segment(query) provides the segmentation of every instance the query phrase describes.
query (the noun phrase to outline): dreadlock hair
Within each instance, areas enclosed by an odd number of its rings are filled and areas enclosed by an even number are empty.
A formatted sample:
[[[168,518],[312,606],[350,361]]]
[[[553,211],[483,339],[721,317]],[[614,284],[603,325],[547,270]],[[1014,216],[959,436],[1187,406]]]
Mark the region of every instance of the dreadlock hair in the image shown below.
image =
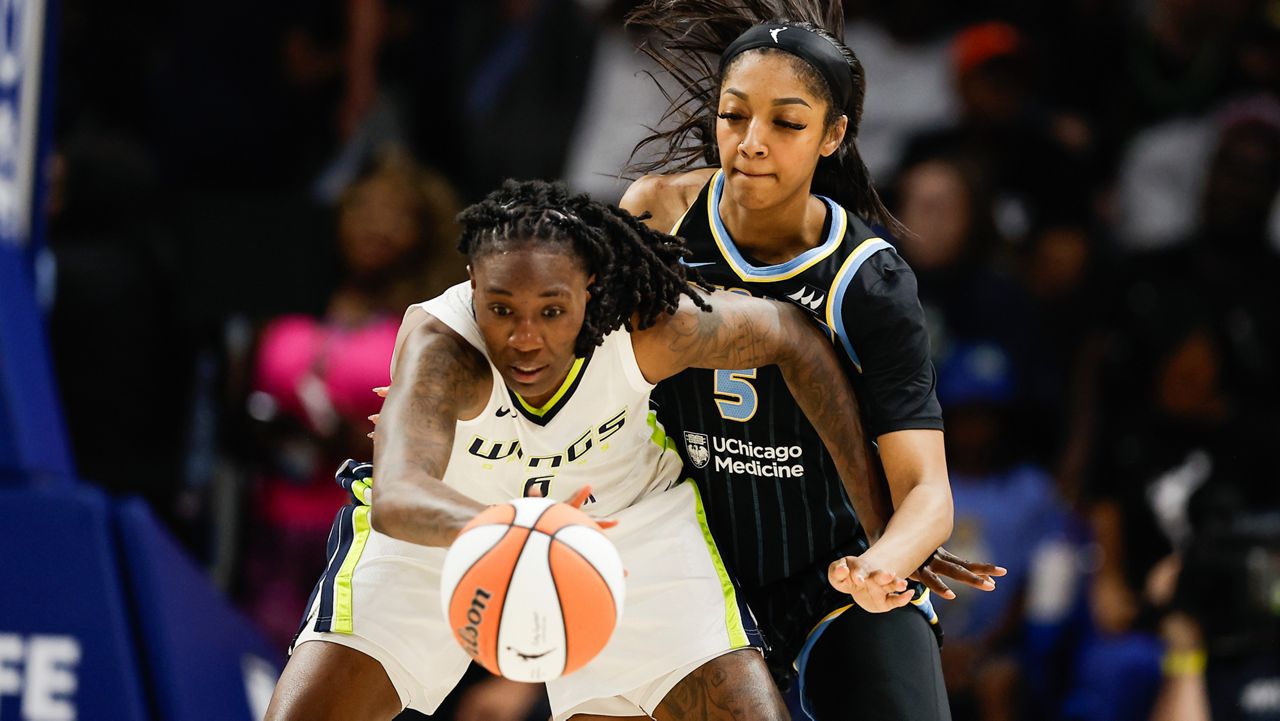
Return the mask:
[[[626,25],[646,34],[640,49],[655,61],[676,84],[674,91],[653,77],[669,104],[656,129],[635,145],[631,158],[641,157],[641,151],[654,144],[658,149],[655,160],[632,164],[628,170],[638,174],[689,170],[698,167],[721,165],[715,130],[722,77],[719,71],[719,56],[738,36],[753,26],[765,22],[785,23],[814,33],[831,42],[847,61],[854,86],[848,109],[836,107],[831,90],[819,71],[800,58],[776,49],[762,48],[742,52],[724,69],[727,76],[745,54],[756,52],[784,53],[803,82],[828,104],[824,127],[829,128],[845,113],[849,118],[844,140],[832,156],[819,159],[812,190],[828,196],[866,220],[901,238],[907,232],[882,203],[856,145],[866,87],[865,73],[859,60],[843,42],[843,14],[840,0],[646,0],[629,14]]]
[[[582,328],[575,343],[575,354],[583,358],[611,332],[623,326],[632,331],[632,319],[636,317],[639,329],[651,327],[662,314],[674,313],[683,294],[705,311],[711,308],[690,284],[711,290],[698,274],[678,262],[690,254],[680,239],[652,229],[625,210],[592,200],[585,194],[571,195],[562,183],[509,180],[483,200],[465,209],[458,217],[462,230],[458,248],[472,262],[488,254],[528,246],[564,250],[579,259],[588,275],[594,275]]]

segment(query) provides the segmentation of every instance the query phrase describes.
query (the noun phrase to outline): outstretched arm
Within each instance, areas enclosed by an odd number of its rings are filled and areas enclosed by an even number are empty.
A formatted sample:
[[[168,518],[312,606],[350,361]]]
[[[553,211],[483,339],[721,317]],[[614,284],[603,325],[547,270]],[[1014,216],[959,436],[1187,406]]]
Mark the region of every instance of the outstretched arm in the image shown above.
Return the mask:
[[[654,383],[690,367],[733,369],[778,364],[793,396],[818,433],[837,466],[856,512],[885,533],[861,559],[844,559],[839,569],[833,564],[830,580],[841,590],[852,594],[866,610],[884,610],[907,602],[907,596],[887,599],[879,592],[905,589],[902,579],[914,572],[950,534],[952,506],[944,470],[939,476],[932,464],[940,461],[940,450],[915,433],[882,435],[882,454],[891,478],[890,489],[897,512],[889,521],[890,506],[876,482],[856,399],[830,343],[820,330],[795,306],[718,291],[710,297],[712,312],[702,312],[685,300],[676,314],[633,336],[639,363],[646,377]],[[870,599],[866,597],[868,585],[878,588]],[[929,481],[938,477],[944,478],[941,488]]]
[[[653,383],[691,367],[714,369],[742,369],[778,364],[793,396],[814,425],[842,473],[870,474],[870,466],[856,400],[828,340],[801,310],[789,304],[754,298],[719,290],[708,297],[711,312],[701,311],[685,298],[674,315],[663,317],[654,327],[632,334],[640,370]]]
[[[493,380],[479,353],[437,321],[430,319],[407,335],[397,355],[392,384],[380,414],[381,428],[375,437],[376,501],[370,518],[374,529],[398,539],[429,546],[449,546],[462,527],[485,507],[442,482],[453,444],[455,423],[460,418],[470,418],[482,409]]]
[[[807,320],[801,310],[789,304],[721,290],[705,295],[711,310],[700,309],[683,296],[675,313],[661,316],[652,327],[632,333],[633,344],[641,370],[647,379],[655,383],[689,368],[724,369],[743,369],[776,364],[782,367],[795,365],[839,371],[839,366],[829,344],[815,325]],[[817,348],[811,347],[813,340],[821,341]]]
[[[703,313],[689,303],[650,329],[633,334],[638,360],[646,377],[654,383],[689,367],[724,369],[749,368],[772,364],[778,365],[795,400],[810,420],[834,460],[858,513],[885,518],[886,501],[874,497],[873,473],[857,401],[828,339],[801,310],[789,304],[751,298],[730,292],[716,292],[709,299],[713,311]],[[905,588],[904,580],[937,546],[932,534],[904,546],[895,557],[915,559],[910,567],[853,568],[840,588],[852,595],[867,610],[882,610],[908,602],[906,596],[887,599],[885,595]]]

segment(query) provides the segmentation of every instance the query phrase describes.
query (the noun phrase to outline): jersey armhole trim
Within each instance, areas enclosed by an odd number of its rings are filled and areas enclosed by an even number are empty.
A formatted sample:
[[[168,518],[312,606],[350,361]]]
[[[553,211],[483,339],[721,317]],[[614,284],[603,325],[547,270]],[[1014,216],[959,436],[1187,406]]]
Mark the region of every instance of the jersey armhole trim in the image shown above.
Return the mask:
[[[456,420],[456,428],[471,427],[489,418],[491,413],[496,413],[506,396],[506,387],[505,382],[498,370],[492,363],[487,363],[491,373],[491,387],[489,397],[483,409],[473,418]]]
[[[437,297],[410,307],[410,311],[415,308],[421,309],[455,331],[482,354],[488,357],[474,314],[474,309],[469,302],[472,296],[468,281],[453,286]],[[464,305],[464,294],[466,301]]]
[[[617,354],[628,383],[633,390],[643,393],[648,393],[657,385],[649,382],[643,374],[636,359],[631,333],[624,330],[617,331],[625,336],[617,345]]]
[[[696,201],[686,209],[672,227],[668,233],[668,235],[677,236],[689,212],[697,203]]]
[[[826,325],[838,338],[858,372],[862,372],[861,362],[845,329],[843,314],[844,296],[851,281],[865,261],[879,251],[892,248],[891,244],[878,237],[873,237],[865,240],[847,257],[835,275],[828,291],[828,302],[826,312]]]
[[[483,356],[490,371],[492,385],[487,403],[480,413],[471,419],[458,419],[455,423],[459,426],[468,426],[483,420],[501,404],[502,398],[498,396],[506,389],[505,381],[488,357],[474,317],[474,309],[463,300],[471,298],[469,282],[464,281],[451,287],[437,297],[410,306],[406,311],[405,319],[418,310],[436,319],[454,331]],[[394,355],[391,366],[393,372],[397,361]]]

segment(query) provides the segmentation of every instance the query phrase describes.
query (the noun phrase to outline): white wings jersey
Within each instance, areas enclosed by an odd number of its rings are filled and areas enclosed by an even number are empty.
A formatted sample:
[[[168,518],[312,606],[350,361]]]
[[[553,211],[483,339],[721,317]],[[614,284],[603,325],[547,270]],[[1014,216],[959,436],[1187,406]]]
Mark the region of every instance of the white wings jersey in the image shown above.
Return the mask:
[[[489,402],[475,419],[457,422],[454,444],[443,481],[481,503],[494,504],[532,493],[564,501],[586,483],[592,486],[592,497],[582,509],[593,516],[608,516],[631,505],[648,493],[666,491],[678,481],[682,462],[648,407],[649,395],[654,385],[646,380],[637,365],[629,332],[621,330],[609,334],[587,359],[578,358],[560,389],[544,407],[534,408],[507,387],[490,358],[493,381]],[[462,282],[436,298],[412,307],[421,309],[448,325],[488,358],[475,316],[470,285]]]

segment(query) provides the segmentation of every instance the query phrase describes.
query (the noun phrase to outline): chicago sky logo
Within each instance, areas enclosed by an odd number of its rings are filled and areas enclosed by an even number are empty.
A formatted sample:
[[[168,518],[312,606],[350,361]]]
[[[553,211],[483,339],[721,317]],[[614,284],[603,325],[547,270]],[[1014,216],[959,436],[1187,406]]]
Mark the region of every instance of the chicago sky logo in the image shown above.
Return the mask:
[[[806,307],[812,311],[816,311],[826,298],[824,293],[808,286],[802,286],[801,288],[786,297]]]
[[[699,469],[706,467],[710,459],[710,451],[708,437],[706,434],[685,431],[684,434],[687,453],[690,461]]]

